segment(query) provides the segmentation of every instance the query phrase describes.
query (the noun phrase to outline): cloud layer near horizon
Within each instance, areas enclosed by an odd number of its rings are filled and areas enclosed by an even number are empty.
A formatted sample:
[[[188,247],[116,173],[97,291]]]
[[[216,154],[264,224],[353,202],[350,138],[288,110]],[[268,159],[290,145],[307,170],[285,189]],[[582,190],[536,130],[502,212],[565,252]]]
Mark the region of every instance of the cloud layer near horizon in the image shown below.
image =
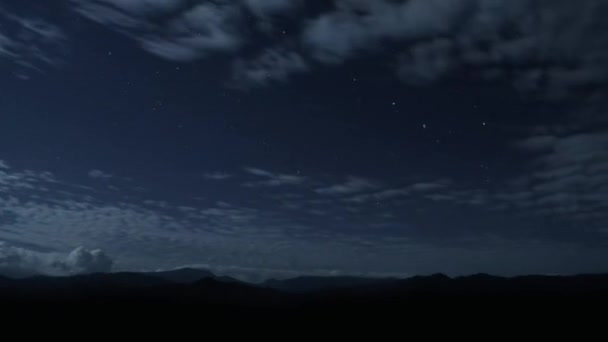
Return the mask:
[[[12,277],[25,277],[38,275],[59,276],[104,272],[109,272],[112,270],[113,260],[102,251],[98,249],[90,250],[80,247],[67,254],[38,252],[24,248],[16,247],[0,241],[0,275]]]

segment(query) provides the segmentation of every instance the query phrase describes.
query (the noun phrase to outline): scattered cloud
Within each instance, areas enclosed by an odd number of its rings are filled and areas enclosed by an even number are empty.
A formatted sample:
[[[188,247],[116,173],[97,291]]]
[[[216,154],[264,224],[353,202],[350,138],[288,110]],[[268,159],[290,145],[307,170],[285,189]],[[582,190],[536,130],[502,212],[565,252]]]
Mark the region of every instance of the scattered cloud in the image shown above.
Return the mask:
[[[10,167],[8,163],[2,160],[0,160],[0,169],[9,169]]]
[[[316,193],[323,195],[337,196],[353,194],[369,190],[377,189],[381,186],[375,181],[364,178],[349,176],[345,183],[337,184],[326,187],[320,188],[315,190]]]
[[[608,215],[606,211],[608,207],[608,132],[600,130],[585,132],[572,132],[559,135],[542,135],[530,137],[516,144],[519,148],[533,155],[532,172],[527,176],[521,177],[516,184],[512,193],[506,195],[502,194],[501,199],[506,200],[512,199],[511,204],[531,209],[538,213],[551,216],[562,215],[566,218],[580,219],[584,221],[594,221],[600,224],[608,224]]]
[[[177,204],[171,201],[117,200],[98,197],[96,193],[59,180],[47,172],[8,169],[0,171],[0,239],[19,247],[0,247],[0,268],[17,276],[37,273],[54,274],[68,274],[106,270],[109,263],[102,253],[80,249],[67,256],[22,252],[23,247],[39,250],[66,251],[78,245],[93,245],[104,250],[119,262],[113,265],[114,270],[128,270],[165,268],[194,263],[208,264],[213,271],[230,265],[225,274],[246,276],[239,269],[252,269],[252,274],[261,269],[292,270],[294,275],[313,274],[319,270],[338,270],[344,274],[379,272],[388,273],[406,270],[413,273],[443,271],[447,262],[460,264],[461,268],[450,269],[455,273],[484,269],[486,260],[508,266],[501,273],[510,273],[508,267],[524,253],[527,260],[553,260],[552,268],[563,270],[575,260],[600,260],[606,251],[580,253],[581,245],[572,241],[571,254],[563,256],[564,246],[545,240],[537,244],[514,241],[495,242],[483,240],[471,242],[443,239],[440,247],[431,241],[424,241],[393,225],[362,225],[387,230],[382,234],[370,234],[368,230],[344,221],[349,226],[347,231],[333,224],[327,227],[298,222],[297,216],[287,215],[279,208],[267,209],[235,203],[216,203],[202,207],[195,204]],[[453,184],[449,187],[427,192],[412,192],[412,196],[442,201],[449,197],[435,197],[443,194],[462,201],[486,200],[486,205],[498,203],[497,194],[484,189],[460,190]],[[337,199],[308,192],[304,196],[291,190],[286,197],[304,205],[299,211],[314,216],[334,211],[327,205],[338,205],[345,194]],[[275,179],[277,174],[258,168],[248,168],[247,173],[264,181]],[[384,221],[400,214],[388,206],[378,209]],[[528,200],[529,194],[512,194],[502,200]],[[528,265],[531,271],[547,269],[548,264],[540,262]],[[370,206],[353,207],[353,215],[367,214]],[[542,201],[549,204],[562,200],[557,196]],[[377,189],[376,194],[391,189]],[[594,172],[603,168],[594,165]],[[315,207],[308,204],[317,201]],[[511,271],[522,272],[520,268]]]
[[[298,175],[288,174],[278,174],[274,173],[261,169],[253,167],[245,167],[245,171],[250,174],[262,178],[266,179],[261,181],[256,181],[244,183],[244,186],[251,187],[274,187],[290,185],[300,185],[306,182],[306,177]]]
[[[227,173],[219,172],[214,172],[212,173],[207,173],[203,175],[204,178],[208,180],[213,180],[218,181],[225,180],[229,179],[233,177],[233,175]]]
[[[102,250],[88,250],[82,247],[77,248],[66,255],[55,253],[44,253],[13,246],[0,241],[0,275],[15,277],[24,277],[38,275],[43,275],[60,276],[91,273],[106,272],[110,272],[112,268],[113,262]]]
[[[244,87],[267,85],[275,81],[287,81],[290,75],[314,70],[318,65],[336,65],[350,59],[388,52],[389,47],[396,65],[395,75],[408,84],[417,85],[429,84],[462,70],[472,71],[481,79],[504,80],[523,92],[539,93],[552,98],[561,98],[570,94],[585,95],[596,94],[605,87],[608,76],[608,40],[594,33],[606,29],[604,18],[608,11],[608,4],[602,0],[589,0],[581,3],[564,0],[446,0],[413,0],[403,1],[381,0],[333,0],[331,6],[316,6],[300,0],[129,0],[69,0],[73,10],[83,16],[133,39],[144,49],[159,57],[175,61],[191,61],[215,54],[231,54],[233,85],[242,82]],[[0,57],[29,69],[37,69],[44,65],[56,64],[67,39],[60,27],[44,19],[13,14],[0,9],[0,21],[8,23],[0,36]],[[276,32],[266,28],[274,25],[273,19],[284,17],[298,8],[313,9],[298,11],[299,17],[292,19],[298,27],[285,34],[285,39],[275,39]],[[246,49],[251,52],[251,59],[238,59],[234,53]],[[250,43],[256,36],[263,36],[268,43],[256,46]],[[27,79],[28,74],[18,73],[18,78]]]
[[[97,169],[93,169],[95,170],[91,170],[88,174],[89,177],[95,179],[107,180],[113,178],[113,175]]]
[[[485,1],[481,0],[432,1],[426,0],[394,1],[381,0],[375,1],[337,0],[335,10],[320,15],[308,24],[303,33],[303,40],[314,58],[323,63],[339,63],[367,51],[381,51],[388,46],[398,46],[402,51],[398,61],[398,74],[404,82],[417,85],[433,82],[453,72],[467,68],[476,69],[481,77],[511,79],[515,87],[524,91],[541,92],[556,98],[584,88],[604,86],[608,71],[605,55],[608,50],[607,39],[594,34],[605,26],[603,18],[608,11],[608,5],[602,0],[593,0],[580,3],[564,0]]]

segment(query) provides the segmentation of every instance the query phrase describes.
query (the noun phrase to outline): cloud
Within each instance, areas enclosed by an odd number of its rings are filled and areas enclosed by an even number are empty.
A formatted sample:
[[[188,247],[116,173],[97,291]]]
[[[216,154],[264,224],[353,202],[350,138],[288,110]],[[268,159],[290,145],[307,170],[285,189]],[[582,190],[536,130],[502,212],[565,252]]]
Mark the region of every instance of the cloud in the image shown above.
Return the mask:
[[[89,177],[95,179],[100,179],[105,180],[113,178],[113,175],[102,171],[97,169],[93,169],[95,170],[91,170],[88,174]]]
[[[320,270],[338,270],[344,274],[377,272],[386,273],[405,271],[413,273],[444,271],[446,263],[454,266],[453,273],[462,273],[490,269],[496,272],[522,272],[520,260],[536,260],[538,263],[526,263],[526,270],[533,271],[552,269],[582,271],[573,264],[589,265],[588,271],[597,270],[598,260],[604,260],[607,251],[583,245],[580,241],[568,241],[568,247],[545,239],[531,245],[525,241],[487,241],[483,238],[470,242],[443,237],[440,245],[432,241],[420,240],[407,229],[394,229],[403,226],[370,225],[366,222],[341,222],[349,226],[344,230],[333,224],[326,227],[298,220],[298,216],[286,215],[277,205],[271,208],[222,203],[201,207],[196,204],[154,201],[145,203],[133,193],[126,192],[122,200],[98,196],[98,192],[83,189],[76,184],[67,183],[43,171],[0,170],[1,187],[7,186],[0,193],[0,239],[30,250],[66,251],[78,245],[100,247],[121,262],[112,269],[132,270],[168,268],[186,264],[206,264],[219,269],[231,265],[225,273],[237,275],[241,269],[291,270],[294,276],[314,273]],[[44,258],[10,248],[0,258],[15,276],[22,276],[43,271],[52,274],[87,272],[103,269],[107,264],[101,256],[77,251],[69,256],[43,252]],[[496,201],[488,191],[474,189],[460,195],[462,200],[476,196]],[[318,206],[304,208],[333,211],[327,206],[338,202],[333,197],[316,199]],[[267,180],[275,173],[257,168],[250,168],[249,175]],[[377,234],[368,232],[370,227],[387,230]],[[456,192],[451,184],[449,189],[440,189],[441,193]],[[313,202],[305,192],[302,203]],[[589,217],[598,213],[599,209],[594,212],[580,212]],[[436,193],[416,192],[417,197]],[[497,263],[505,267],[496,271]],[[557,197],[546,202],[559,201]],[[603,168],[593,167],[594,172]],[[387,214],[383,208],[379,214]]]
[[[146,50],[160,57],[177,61],[188,61],[200,58],[212,53],[233,51],[239,48],[243,43],[239,28],[243,13],[240,6],[233,1],[224,0],[212,1],[158,1],[138,0],[128,1],[106,0],[72,0],[76,11],[90,19],[105,25],[137,41]]]
[[[259,17],[265,17],[269,15],[280,14],[288,12],[302,6],[303,2],[302,0],[243,0],[246,7],[253,13]]]
[[[328,187],[320,188],[315,190],[315,192],[322,195],[326,195],[335,196],[352,194],[362,192],[368,190],[378,189],[379,185],[377,182],[363,178],[350,176],[345,183],[332,185]]]
[[[312,71],[321,65],[339,65],[350,59],[366,56],[386,56],[390,53],[396,65],[394,72],[403,82],[417,86],[429,84],[465,70],[483,80],[501,80],[524,92],[555,98],[567,96],[601,97],[608,75],[608,38],[596,33],[606,31],[608,25],[603,19],[608,13],[608,4],[602,0],[575,2],[568,0],[333,0],[323,7],[296,0],[70,0],[71,7],[76,13],[129,37],[147,51],[159,57],[174,61],[192,61],[214,54],[225,54],[233,66],[230,86],[242,82],[241,87],[262,86],[287,81],[290,75]],[[42,65],[56,64],[67,39],[61,28],[50,22],[36,17],[18,16],[2,10],[0,20],[11,23],[0,35],[0,57],[30,69],[39,69]],[[292,13],[300,14],[289,18],[294,25],[285,36],[268,29]],[[17,77],[28,79],[28,74],[18,73]],[[250,58],[238,57],[245,51]]]
[[[212,173],[208,173],[203,175],[204,178],[208,180],[216,180],[218,181],[225,180],[229,179],[233,177],[233,175],[221,172],[216,172]]]
[[[24,277],[38,275],[61,276],[80,274],[103,272],[110,272],[112,268],[113,262],[102,250],[88,250],[82,247],[77,248],[68,254],[64,255],[56,253],[43,253],[12,246],[0,241],[0,275],[15,277]]]
[[[76,273],[80,274],[85,273],[110,272],[113,264],[113,262],[103,251],[98,249],[94,250],[88,250],[82,247],[79,247],[69,253],[64,262],[68,267],[69,273],[73,274]]]
[[[25,80],[29,78],[28,72],[35,71],[41,72],[45,67],[58,65],[60,62],[64,53],[67,36],[60,27],[42,18],[30,15],[26,16],[11,12],[5,8],[0,7],[0,24],[2,27],[2,32],[0,32],[0,61],[8,62],[14,65],[15,76]]]
[[[404,82],[417,85],[433,82],[453,72],[467,68],[475,69],[481,77],[510,79],[517,88],[524,91],[540,92],[553,97],[558,97],[590,87],[603,87],[608,74],[608,39],[595,33],[606,31],[603,18],[608,12],[608,4],[600,0],[592,0],[579,3],[566,0],[524,0],[520,1],[500,0],[493,1],[477,0],[441,0],[377,1],[337,0],[335,9],[311,21],[304,31],[303,40],[314,58],[323,63],[339,63],[367,51],[381,51],[389,46],[399,46],[402,51],[399,61],[398,74]]]
[[[608,132],[600,127],[585,130],[575,127],[569,130],[562,127],[536,129],[534,134],[513,144],[519,151],[527,154],[530,159],[525,165],[526,174],[503,182],[497,182],[490,188],[477,188],[455,187],[448,189],[441,189],[441,193],[435,193],[439,188],[431,187],[432,193],[423,196],[429,200],[447,202],[464,205],[481,206],[494,210],[508,211],[514,216],[532,218],[558,219],[562,222],[584,224],[586,232],[600,231],[608,222]],[[362,202],[374,197],[353,198]],[[417,186],[421,189],[426,187]]]
[[[532,170],[529,175],[520,179],[517,192],[523,196],[516,198],[518,206],[526,207],[544,215],[563,215],[568,218],[579,218],[585,220],[591,218],[597,223],[608,223],[608,215],[606,211],[608,207],[608,132],[600,130],[595,131],[562,133],[562,135],[542,135],[530,137],[516,144],[519,148],[533,154]]]
[[[259,177],[267,179],[260,181],[256,181],[244,183],[244,186],[251,187],[274,187],[290,185],[298,185],[302,184],[306,181],[306,177],[301,176],[297,175],[287,174],[278,174],[274,173],[261,169],[253,167],[245,167],[245,171],[250,174]]]
[[[8,163],[2,160],[0,160],[0,169],[9,169],[10,167]]]
[[[437,202],[449,201],[453,201],[455,199],[454,197],[450,195],[440,194],[429,194],[431,195],[426,195],[425,198]]]
[[[446,187],[448,182],[444,181],[436,181],[438,182],[426,183],[417,183],[410,186],[410,190],[420,192],[426,192],[439,189]]]
[[[309,68],[308,64],[299,53],[279,48],[267,49],[255,58],[247,60],[241,59],[237,60],[233,67],[233,81],[238,86],[244,87],[266,85],[271,82],[286,82],[292,74],[307,72]]]
[[[308,24],[303,33],[303,43],[310,49],[313,56],[322,62],[329,63],[338,63],[354,56],[363,51],[379,49],[391,40],[421,40],[450,33],[459,19],[468,11],[471,1],[451,0],[414,0],[403,2],[385,1],[337,0],[335,10],[320,15]]]
[[[383,189],[376,192],[361,194],[343,199],[348,202],[356,203],[375,202],[391,200],[399,197],[403,197],[413,195],[418,195],[445,188],[450,184],[449,180],[442,179],[437,181],[416,183],[403,187],[399,187]],[[368,188],[362,190],[372,190],[375,188]],[[376,190],[379,186],[375,186]]]

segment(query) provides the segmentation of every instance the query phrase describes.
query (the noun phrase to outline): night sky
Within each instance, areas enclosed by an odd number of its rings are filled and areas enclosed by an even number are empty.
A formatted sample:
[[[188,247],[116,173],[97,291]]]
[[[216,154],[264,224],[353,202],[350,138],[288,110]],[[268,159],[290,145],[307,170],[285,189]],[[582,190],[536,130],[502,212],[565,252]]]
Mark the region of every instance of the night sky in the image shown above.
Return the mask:
[[[0,0],[0,242],[0,272],[59,274],[113,270],[154,270],[193,265],[250,280],[303,274],[334,275],[406,276],[439,272],[454,275],[482,272],[505,275],[533,273],[553,274],[608,271],[608,97],[608,2],[601,0],[371,0],[300,1],[296,0]]]

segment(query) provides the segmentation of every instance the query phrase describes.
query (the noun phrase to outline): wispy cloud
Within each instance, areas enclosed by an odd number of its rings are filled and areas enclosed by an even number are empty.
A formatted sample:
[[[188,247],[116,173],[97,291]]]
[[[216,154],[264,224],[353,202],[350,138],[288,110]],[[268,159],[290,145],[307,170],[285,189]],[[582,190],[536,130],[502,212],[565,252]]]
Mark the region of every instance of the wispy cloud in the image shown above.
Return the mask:
[[[90,178],[97,179],[105,180],[112,179],[114,176],[112,174],[96,169],[89,171],[88,175]]]
[[[309,67],[307,63],[301,55],[294,51],[290,51],[280,48],[267,49],[254,59],[245,60],[241,59],[237,60],[233,67],[233,84],[239,87],[257,86],[266,85],[272,82],[285,82],[293,74],[302,73],[308,71]]]
[[[446,188],[450,184],[450,180],[442,179],[437,181],[415,183],[410,185],[400,187],[380,189],[374,192],[361,194],[344,198],[344,201],[348,202],[359,203],[385,201],[408,196],[416,196]],[[372,190],[377,189],[380,187],[378,186],[364,189],[362,190]]]
[[[0,34],[0,60],[5,60],[14,64],[15,76],[23,80],[29,79],[28,73],[32,71],[42,72],[45,67],[54,66],[59,64],[64,53],[67,36],[60,27],[40,17],[29,15],[21,15],[11,12],[4,7],[0,7],[0,24],[2,24],[3,30]]]
[[[373,193],[362,194],[350,197],[344,199],[344,201],[349,202],[360,203],[364,203],[372,201],[383,201],[393,199],[399,197],[408,196],[411,192],[409,188],[395,188],[393,189],[387,189]]]
[[[300,176],[301,175],[285,174],[275,173],[258,168],[252,167],[245,167],[244,170],[248,173],[252,175],[260,178],[264,178],[264,180],[244,183],[243,185],[247,187],[260,187],[258,186],[274,187],[290,185],[300,185],[306,182],[306,177]]]
[[[202,57],[213,52],[225,52],[237,49],[243,42],[237,27],[233,22],[238,21],[241,14],[238,7],[228,1],[224,1],[185,3],[181,1],[173,1],[151,2],[143,0],[124,2],[117,2],[109,0],[94,1],[90,0],[73,0],[76,11],[88,18],[118,31],[138,41],[144,49],[163,58],[180,61],[187,61]],[[162,22],[158,22],[159,18],[164,18]]]
[[[213,172],[211,173],[207,173],[203,175],[204,178],[208,180],[213,180],[218,181],[230,179],[234,176],[231,174],[220,172]]]
[[[560,135],[552,135],[532,136],[518,143],[517,146],[535,156],[530,175],[520,178],[511,194],[502,194],[502,199],[517,207],[527,207],[539,213],[551,216],[564,214],[564,218],[592,221],[602,224],[608,223],[608,215],[605,210],[608,206],[608,132],[600,130],[585,132],[573,132]]]
[[[375,181],[364,178],[349,176],[345,183],[336,184],[326,187],[316,189],[315,192],[322,195],[328,195],[332,196],[347,195],[362,192],[368,190],[378,189],[381,186]]]

